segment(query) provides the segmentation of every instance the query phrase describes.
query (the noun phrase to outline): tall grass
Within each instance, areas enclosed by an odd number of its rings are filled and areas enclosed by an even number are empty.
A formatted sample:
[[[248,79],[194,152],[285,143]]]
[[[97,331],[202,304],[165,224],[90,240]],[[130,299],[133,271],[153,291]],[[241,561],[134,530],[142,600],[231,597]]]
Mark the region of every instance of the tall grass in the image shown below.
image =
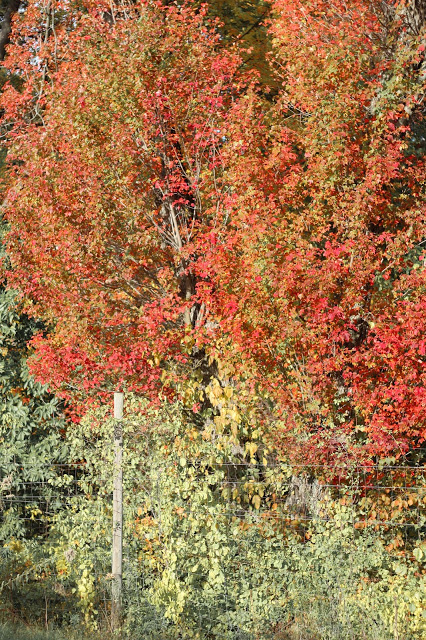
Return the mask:
[[[0,624],[0,640],[90,640],[89,637],[79,632],[71,631],[69,633],[57,630],[47,631],[24,626],[18,626],[6,624]]]

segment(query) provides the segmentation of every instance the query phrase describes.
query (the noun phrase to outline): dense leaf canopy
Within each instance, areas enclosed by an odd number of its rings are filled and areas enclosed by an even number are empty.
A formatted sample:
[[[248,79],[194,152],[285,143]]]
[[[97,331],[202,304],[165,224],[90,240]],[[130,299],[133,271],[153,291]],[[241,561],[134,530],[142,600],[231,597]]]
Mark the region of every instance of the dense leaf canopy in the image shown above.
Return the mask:
[[[11,226],[8,242],[13,268],[8,278],[23,291],[29,309],[49,325],[51,333],[34,338],[33,370],[62,394],[97,392],[123,385],[156,397],[162,388],[178,390],[180,383],[203,372],[211,377],[218,363],[237,387],[243,379],[259,395],[263,419],[276,446],[305,455],[342,457],[401,454],[425,441],[425,314],[424,17],[417,3],[375,1],[274,0],[268,25],[277,95],[267,101],[251,75],[242,78],[243,58],[224,44],[219,25],[207,22],[207,9],[157,2],[107,7],[92,1],[83,6],[67,2],[44,9],[34,2],[19,19],[6,65],[26,82],[21,92],[10,86],[3,95],[4,120],[10,125],[10,186],[5,211]],[[212,8],[226,15],[223,2]]]

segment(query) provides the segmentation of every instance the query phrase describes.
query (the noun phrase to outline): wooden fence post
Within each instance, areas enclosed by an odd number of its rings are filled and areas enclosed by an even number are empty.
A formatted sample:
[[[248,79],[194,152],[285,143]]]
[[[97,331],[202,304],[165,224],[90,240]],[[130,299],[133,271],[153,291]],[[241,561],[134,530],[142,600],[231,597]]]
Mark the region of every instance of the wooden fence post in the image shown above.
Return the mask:
[[[123,531],[123,474],[122,467],[123,445],[122,421],[123,415],[123,393],[116,392],[114,395],[114,454],[113,487],[113,529],[112,552],[112,594],[111,617],[111,625],[113,631],[119,631],[121,627],[122,582]]]

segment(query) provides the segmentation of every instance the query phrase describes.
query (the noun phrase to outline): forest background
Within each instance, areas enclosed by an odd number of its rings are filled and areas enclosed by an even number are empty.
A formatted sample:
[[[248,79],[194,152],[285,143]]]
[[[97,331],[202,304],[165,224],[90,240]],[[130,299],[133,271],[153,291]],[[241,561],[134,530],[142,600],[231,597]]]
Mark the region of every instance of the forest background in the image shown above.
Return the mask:
[[[2,607],[5,619],[102,630],[108,619],[112,419],[108,419],[113,391],[125,391],[128,583],[125,624],[129,634],[155,638],[298,638],[419,638],[426,632],[424,546],[425,333],[425,3],[421,0],[221,2],[14,2],[4,2],[0,46],[2,59],[2,170],[1,413]],[[286,521],[286,510],[296,492],[298,516]]]

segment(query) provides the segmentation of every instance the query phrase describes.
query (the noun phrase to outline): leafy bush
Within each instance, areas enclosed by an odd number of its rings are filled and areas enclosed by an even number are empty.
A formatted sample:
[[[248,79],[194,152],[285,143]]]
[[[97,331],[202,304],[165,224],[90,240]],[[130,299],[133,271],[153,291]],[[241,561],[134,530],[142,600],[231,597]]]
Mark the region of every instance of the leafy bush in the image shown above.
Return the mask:
[[[190,429],[185,422],[185,412],[177,405],[154,408],[138,398],[130,398],[123,423],[125,447],[124,468],[125,504],[124,590],[127,637],[168,640],[296,638],[342,640],[392,640],[403,637],[407,640],[420,640],[426,631],[425,600],[426,585],[421,553],[401,555],[386,549],[386,535],[370,526],[358,529],[354,525],[355,506],[343,505],[324,492],[317,509],[305,522],[289,511],[290,468],[285,465],[265,467],[248,460],[242,445],[227,439],[226,427],[221,435],[214,438],[205,430]],[[108,604],[112,520],[111,501],[113,471],[112,448],[113,422],[104,408],[89,413],[73,434],[69,444],[74,456],[85,454],[85,472],[80,481],[81,494],[75,496],[72,508],[55,523],[50,546],[66,589],[74,582],[74,593],[89,625],[102,625],[102,608],[107,612]]]

